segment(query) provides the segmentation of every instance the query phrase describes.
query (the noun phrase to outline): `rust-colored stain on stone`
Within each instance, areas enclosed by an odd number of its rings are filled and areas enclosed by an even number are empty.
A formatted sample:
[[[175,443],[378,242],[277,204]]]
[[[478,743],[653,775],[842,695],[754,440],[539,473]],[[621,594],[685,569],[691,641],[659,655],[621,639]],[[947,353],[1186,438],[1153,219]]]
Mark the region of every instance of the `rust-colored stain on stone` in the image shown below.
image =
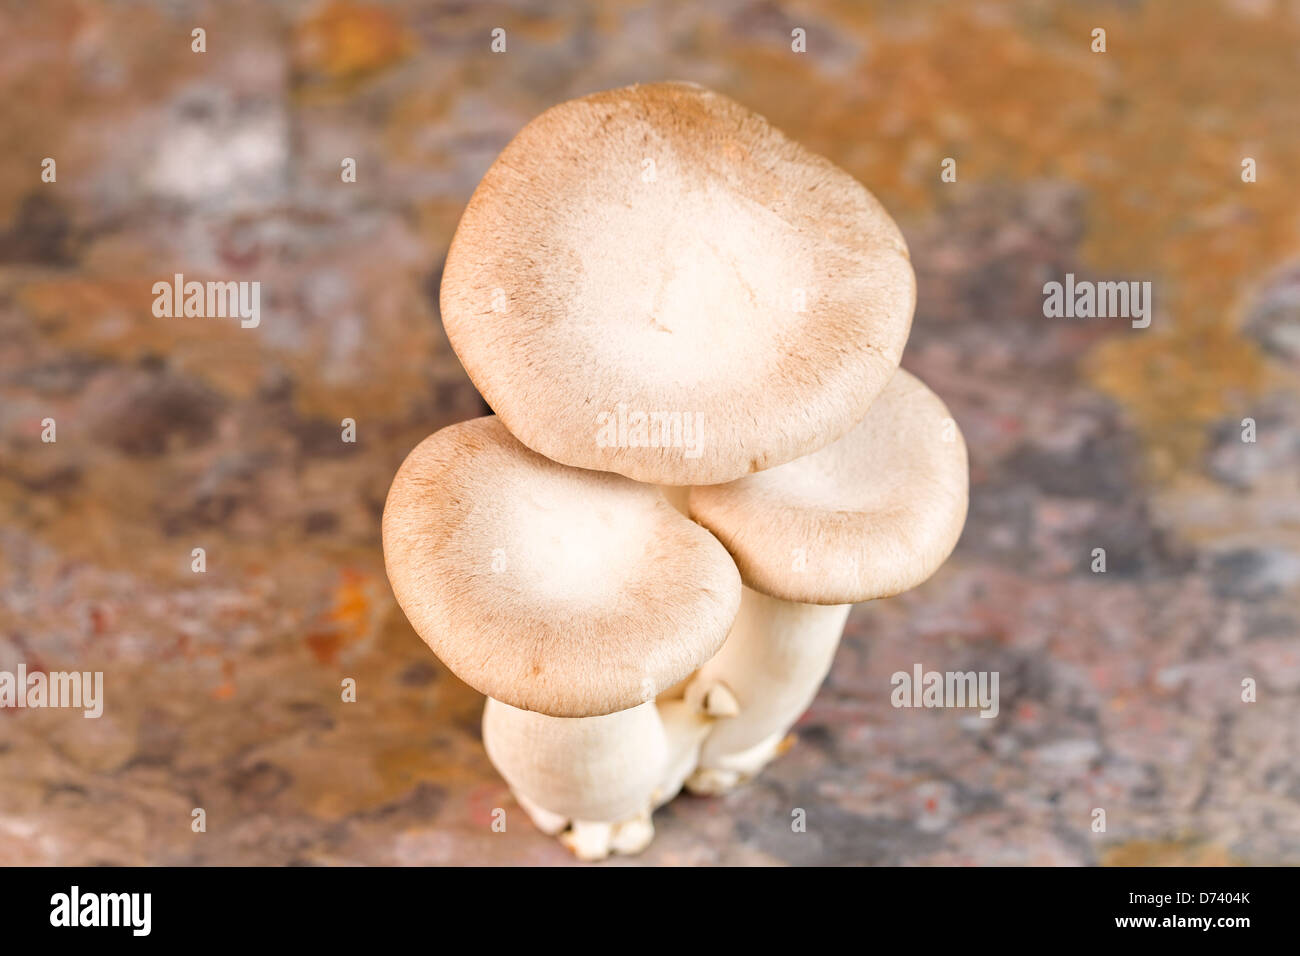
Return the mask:
[[[335,0],[317,7],[297,28],[295,34],[295,64],[305,73],[317,74],[333,80],[356,80],[389,67],[411,52],[412,41],[401,18],[383,5],[356,3],[349,0]]]
[[[1176,841],[1134,841],[1109,849],[1101,859],[1104,866],[1180,866],[1220,867],[1241,865],[1241,861],[1237,860],[1223,847]]]

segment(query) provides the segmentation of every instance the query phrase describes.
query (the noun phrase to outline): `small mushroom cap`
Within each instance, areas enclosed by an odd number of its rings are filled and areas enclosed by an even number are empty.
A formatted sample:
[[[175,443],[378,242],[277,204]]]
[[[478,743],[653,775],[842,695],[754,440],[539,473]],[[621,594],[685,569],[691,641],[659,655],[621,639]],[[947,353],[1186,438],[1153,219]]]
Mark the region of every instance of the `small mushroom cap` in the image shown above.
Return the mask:
[[[741,584],[734,564],[717,539],[675,510],[655,489],[616,475],[574,469],[553,462],[523,447],[494,416],[445,427],[418,444],[399,469],[388,496],[382,521],[385,564],[396,598],[417,633],[457,676],[488,696],[518,708],[563,717],[593,716],[623,710],[641,703],[689,675],[719,649],[738,611]]]
[[[904,239],[878,201],[847,173],[786,137],[766,120],[720,94],[687,83],[661,83],[611,90],[560,104],[533,120],[509,144],[483,178],[464,213],[448,253],[440,293],[445,332],[471,378],[503,423],[527,446],[568,465],[619,473],[644,482],[683,485],[723,482],[791,460],[838,438],[860,419],[899,363],[915,305],[915,281]]]
[[[968,506],[968,467],[965,441],[942,401],[917,378],[900,368],[861,422],[840,440],[796,461],[723,485],[691,488],[690,515],[716,534],[735,559],[746,585],[773,597],[808,604],[847,604],[895,595],[922,583],[947,559],[961,534]]]

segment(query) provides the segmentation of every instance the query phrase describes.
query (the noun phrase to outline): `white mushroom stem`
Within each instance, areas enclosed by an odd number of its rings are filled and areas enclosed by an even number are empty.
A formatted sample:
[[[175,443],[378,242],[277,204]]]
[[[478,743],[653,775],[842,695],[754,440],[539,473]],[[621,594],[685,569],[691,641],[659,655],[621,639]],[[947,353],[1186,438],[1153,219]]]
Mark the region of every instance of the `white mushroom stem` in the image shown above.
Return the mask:
[[[613,852],[630,854],[640,852],[653,839],[652,810],[674,797],[695,767],[700,744],[708,727],[705,719],[681,701],[668,703],[661,710],[653,701],[613,714],[580,718],[562,718],[521,710],[488,697],[483,718],[484,745],[490,759],[535,824],[547,834],[557,835],[580,859],[599,860]]]
[[[689,500],[690,486],[657,485],[656,487],[666,500],[680,513],[689,517]]]
[[[686,701],[701,712],[715,716],[701,750],[699,765],[685,786],[694,793],[712,794],[723,792],[752,777],[776,755],[783,739],[811,703],[831,667],[851,605],[813,605],[780,600],[745,587],[737,619],[722,649],[700,669],[687,690]],[[734,708],[735,716],[724,716]]]

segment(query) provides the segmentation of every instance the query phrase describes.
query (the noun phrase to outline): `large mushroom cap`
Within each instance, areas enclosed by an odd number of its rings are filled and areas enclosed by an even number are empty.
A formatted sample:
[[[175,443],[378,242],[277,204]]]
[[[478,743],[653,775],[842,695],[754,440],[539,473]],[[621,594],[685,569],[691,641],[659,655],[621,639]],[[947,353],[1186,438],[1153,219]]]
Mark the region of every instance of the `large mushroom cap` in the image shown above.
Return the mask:
[[[640,704],[690,674],[721,646],[738,610],[740,591],[739,573],[718,540],[675,510],[655,489],[615,475],[574,469],[552,462],[522,446],[494,416],[451,425],[427,438],[406,457],[389,492],[382,523],[386,569],[397,599],[416,631],[455,674],[480,691],[514,707],[565,717],[601,715]]]
[[[465,210],[448,254],[441,289],[442,316],[450,341],[475,384],[510,431],[529,447],[565,464],[620,473],[641,481],[680,485],[725,482],[805,455],[845,433],[864,413],[898,366],[915,304],[915,282],[904,239],[878,201],[847,173],[786,137],[764,119],[725,97],[689,83],[662,83],[612,90],[557,105],[526,125],[489,169]]]
[[[900,369],[871,407],[865,418],[842,438],[811,455],[725,485],[690,489],[690,514],[717,535],[731,552],[747,586],[780,599],[813,604],[847,604],[895,595],[921,583],[939,567],[954,548],[964,524],[968,500],[968,469],[965,443],[943,402],[918,379]]]

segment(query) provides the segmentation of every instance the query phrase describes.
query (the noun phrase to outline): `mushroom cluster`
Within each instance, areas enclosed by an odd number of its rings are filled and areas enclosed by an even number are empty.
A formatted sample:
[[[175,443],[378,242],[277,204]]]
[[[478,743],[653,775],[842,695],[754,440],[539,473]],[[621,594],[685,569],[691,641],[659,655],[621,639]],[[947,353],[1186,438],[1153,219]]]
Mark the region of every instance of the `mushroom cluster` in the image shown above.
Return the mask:
[[[415,630],[456,675],[487,696],[482,732],[489,757],[534,823],[585,860],[638,851],[652,839],[651,812],[683,790],[714,795],[742,784],[774,758],[830,669],[851,604],[897,594],[926,580],[951,553],[965,520],[968,482],[965,444],[941,400],[899,366],[915,303],[915,279],[899,228],[862,184],[732,100],[690,83],[660,83],[604,92],[560,104],[529,123],[498,157],[471,198],[449,250],[441,288],[442,319],[452,346],[495,415],[443,428],[412,450],[394,479],[383,514],[384,559],[395,596]]]

